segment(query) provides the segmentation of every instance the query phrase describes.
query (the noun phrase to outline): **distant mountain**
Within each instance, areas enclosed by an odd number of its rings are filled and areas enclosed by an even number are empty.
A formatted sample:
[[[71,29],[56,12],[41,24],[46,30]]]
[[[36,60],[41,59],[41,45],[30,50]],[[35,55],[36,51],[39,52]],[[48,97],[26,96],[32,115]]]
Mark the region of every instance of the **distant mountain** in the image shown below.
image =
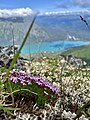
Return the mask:
[[[73,12],[69,13],[62,14],[58,13],[59,14],[55,14],[41,15],[37,16],[36,20],[31,33],[28,39],[27,43],[34,42],[36,43],[46,41],[64,40],[67,39],[77,40],[90,41],[90,31],[87,27],[83,21],[81,21],[80,16],[80,15],[84,17],[85,21],[86,19],[88,23],[90,26],[90,13],[88,12],[72,13]],[[13,39],[15,40],[15,44],[16,44],[20,45],[22,40],[23,40],[24,36],[27,31],[32,19],[31,15],[26,17],[16,17],[0,18],[0,45],[7,45],[12,44]]]
[[[20,45],[29,27],[31,23],[32,19],[30,16],[29,20],[27,17],[11,17],[7,18],[0,18],[0,45],[9,45],[13,44],[13,38],[15,42],[15,44]],[[47,32],[41,27],[37,24],[35,23],[33,27],[30,35],[27,41],[28,44],[29,42],[29,44],[33,42],[33,43],[36,42],[34,43],[38,42],[45,41],[50,38],[49,37],[49,36]]]
[[[83,40],[85,41],[90,40],[89,37],[90,39],[90,32],[89,30],[83,21],[81,21],[80,16],[81,14],[84,18],[84,20],[85,18],[90,26],[90,13],[85,13],[87,14],[80,12],[80,13],[68,14],[58,14],[60,13],[56,14],[52,14],[44,15],[44,16],[42,15],[37,18],[37,23],[41,26],[47,31],[50,36],[50,39],[53,40],[60,40],[67,39],[68,35],[73,36],[75,38],[77,38],[77,40]]]
[[[2,18],[1,16],[0,21],[1,22],[14,22],[12,23],[20,22],[24,22],[24,18],[22,17],[14,17]]]

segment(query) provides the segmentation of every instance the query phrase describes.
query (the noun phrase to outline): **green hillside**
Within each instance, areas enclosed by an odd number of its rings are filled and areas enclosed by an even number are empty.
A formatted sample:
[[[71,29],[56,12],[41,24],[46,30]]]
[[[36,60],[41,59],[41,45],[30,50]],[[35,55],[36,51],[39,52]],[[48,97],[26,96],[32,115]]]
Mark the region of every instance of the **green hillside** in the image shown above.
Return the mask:
[[[88,63],[90,63],[90,44],[88,45],[86,45],[78,47],[72,48],[68,50],[63,52],[62,55],[72,55],[76,57],[80,58],[84,60]]]

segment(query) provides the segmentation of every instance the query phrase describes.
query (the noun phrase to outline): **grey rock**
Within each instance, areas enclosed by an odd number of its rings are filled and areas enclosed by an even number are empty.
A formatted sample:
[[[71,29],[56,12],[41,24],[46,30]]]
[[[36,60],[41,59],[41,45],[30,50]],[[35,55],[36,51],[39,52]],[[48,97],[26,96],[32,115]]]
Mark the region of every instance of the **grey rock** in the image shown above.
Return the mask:
[[[13,59],[13,57],[15,53],[13,52],[15,52],[19,49],[18,48],[17,46],[8,46],[4,47],[0,46],[0,52],[1,50],[0,55],[0,60],[1,58],[0,63],[0,68],[5,67],[7,69],[8,69]],[[20,56],[19,56],[17,60],[15,66],[14,64],[14,68],[18,70],[18,69],[21,70],[26,70],[26,64],[30,63],[28,61],[28,60]]]
[[[5,67],[4,61],[0,60],[0,65],[1,67]]]

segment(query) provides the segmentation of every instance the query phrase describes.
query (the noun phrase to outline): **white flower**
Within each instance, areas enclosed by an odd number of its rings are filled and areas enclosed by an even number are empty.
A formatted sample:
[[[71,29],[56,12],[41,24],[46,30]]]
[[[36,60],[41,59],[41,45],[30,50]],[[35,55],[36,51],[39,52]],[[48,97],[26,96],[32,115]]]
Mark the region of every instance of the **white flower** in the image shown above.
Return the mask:
[[[89,119],[84,117],[86,116],[83,115],[78,119],[81,120],[87,120]]]
[[[57,86],[57,83],[55,82],[53,82],[53,86]]]
[[[64,110],[62,114],[62,118],[66,119],[70,117],[71,115],[71,113],[69,113]]]
[[[63,59],[59,62],[63,63],[67,62]]]
[[[62,118],[67,119],[67,118],[71,120],[76,117],[76,114],[75,113],[71,113],[71,111],[66,112],[65,109],[62,114]]]
[[[74,112],[72,115],[72,119],[76,117],[76,114]]]

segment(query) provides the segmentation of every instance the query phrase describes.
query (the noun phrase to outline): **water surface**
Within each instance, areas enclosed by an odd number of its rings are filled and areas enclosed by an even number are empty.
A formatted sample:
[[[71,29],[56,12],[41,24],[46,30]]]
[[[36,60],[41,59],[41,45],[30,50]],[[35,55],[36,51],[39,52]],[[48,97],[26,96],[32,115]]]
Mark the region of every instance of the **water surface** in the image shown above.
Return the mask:
[[[86,41],[77,41],[65,40],[61,40],[59,41],[53,41],[49,42],[35,43],[28,45],[30,44],[25,45],[23,48],[21,53],[26,55],[34,53],[47,52],[51,52],[63,50],[67,50],[67,49],[79,46],[84,45],[90,44],[90,42]]]

